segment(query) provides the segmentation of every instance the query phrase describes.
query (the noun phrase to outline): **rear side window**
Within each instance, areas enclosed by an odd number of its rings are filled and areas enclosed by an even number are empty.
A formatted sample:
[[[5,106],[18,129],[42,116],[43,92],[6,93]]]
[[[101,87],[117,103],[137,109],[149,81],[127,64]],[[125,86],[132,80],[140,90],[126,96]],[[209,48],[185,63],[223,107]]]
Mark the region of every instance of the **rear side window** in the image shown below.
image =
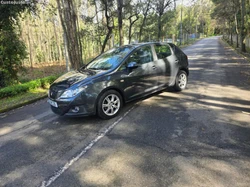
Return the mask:
[[[163,59],[171,55],[172,53],[170,47],[167,45],[155,45],[155,48],[156,54],[158,58],[159,59]]]

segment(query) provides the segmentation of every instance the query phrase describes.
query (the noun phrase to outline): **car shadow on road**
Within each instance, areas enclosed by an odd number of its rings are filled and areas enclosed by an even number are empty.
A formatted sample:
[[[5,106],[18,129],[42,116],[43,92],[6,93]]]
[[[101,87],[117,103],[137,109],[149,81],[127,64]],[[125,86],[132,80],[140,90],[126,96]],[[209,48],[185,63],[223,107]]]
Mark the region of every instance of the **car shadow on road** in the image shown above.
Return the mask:
[[[126,119],[109,134],[107,135],[106,142],[96,147],[100,159],[102,158],[98,165],[87,165],[87,170],[78,170],[73,172],[77,176],[81,173],[96,169],[96,174],[98,177],[98,171],[108,174],[114,172],[118,177],[125,173],[118,167],[125,165],[127,170],[133,170],[132,175],[127,173],[127,178],[123,176],[124,181],[134,180],[141,184],[145,181],[150,186],[170,186],[174,184],[177,186],[212,186],[231,186],[237,185],[239,181],[243,186],[247,186],[249,181],[248,177],[250,173],[250,136],[249,138],[250,128],[249,123],[230,119],[221,118],[219,113],[214,112],[212,113],[206,108],[187,108],[187,104],[189,100],[182,99],[179,105],[175,105],[179,98],[170,99],[167,92],[146,100]],[[77,178],[86,186],[95,185],[94,181],[88,184],[84,178]],[[110,180],[109,185],[114,185],[114,180]],[[236,112],[230,111],[228,115],[231,116]],[[109,168],[102,169],[106,166],[109,162]],[[90,153],[86,159],[94,155]],[[158,102],[151,102],[152,99]],[[112,141],[112,145],[107,143]],[[117,164],[118,169],[114,166]],[[157,115],[157,119],[153,117]],[[113,159],[113,163],[109,161]]]
[[[135,183],[140,186],[146,185],[151,186],[194,186],[227,186],[238,185],[240,180],[241,186],[247,186],[249,181],[248,177],[250,173],[250,127],[246,117],[239,120],[232,117],[240,112],[243,107],[238,107],[232,108],[234,103],[239,103],[246,106],[250,103],[238,99],[228,98],[220,98],[209,96],[209,100],[222,101],[233,104],[229,109],[227,105],[209,104],[199,101],[203,96],[196,93],[189,93],[188,90],[183,92],[175,92],[171,87],[166,90],[152,95],[141,100],[139,106],[131,113],[114,129],[78,162],[77,166],[70,169],[61,177],[55,183],[55,187],[59,184],[68,184],[69,181],[74,181],[81,186],[97,186],[101,185],[112,186],[133,186]],[[217,112],[213,107],[218,107],[223,109],[222,113]],[[192,106],[198,104],[199,107]]]

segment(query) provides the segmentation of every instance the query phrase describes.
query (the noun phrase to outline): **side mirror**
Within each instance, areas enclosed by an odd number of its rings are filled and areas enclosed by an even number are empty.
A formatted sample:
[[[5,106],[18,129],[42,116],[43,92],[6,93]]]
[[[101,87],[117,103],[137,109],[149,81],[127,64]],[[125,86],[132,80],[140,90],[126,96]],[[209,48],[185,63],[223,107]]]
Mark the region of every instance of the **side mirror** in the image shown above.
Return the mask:
[[[127,68],[130,69],[134,69],[140,66],[135,62],[130,62],[129,64],[128,62]]]

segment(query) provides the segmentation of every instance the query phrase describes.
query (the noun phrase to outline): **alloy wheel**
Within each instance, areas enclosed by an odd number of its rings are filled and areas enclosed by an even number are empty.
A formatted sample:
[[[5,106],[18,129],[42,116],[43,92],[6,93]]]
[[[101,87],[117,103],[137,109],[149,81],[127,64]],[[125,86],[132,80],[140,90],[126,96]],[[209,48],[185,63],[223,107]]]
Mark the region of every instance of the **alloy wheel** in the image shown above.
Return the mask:
[[[105,114],[109,116],[113,116],[114,115],[119,111],[121,104],[120,98],[116,95],[114,94],[110,94],[106,96],[103,100],[102,105],[102,109]]]
[[[185,73],[182,73],[179,75],[178,84],[181,89],[184,89],[186,87],[187,81],[187,77]]]

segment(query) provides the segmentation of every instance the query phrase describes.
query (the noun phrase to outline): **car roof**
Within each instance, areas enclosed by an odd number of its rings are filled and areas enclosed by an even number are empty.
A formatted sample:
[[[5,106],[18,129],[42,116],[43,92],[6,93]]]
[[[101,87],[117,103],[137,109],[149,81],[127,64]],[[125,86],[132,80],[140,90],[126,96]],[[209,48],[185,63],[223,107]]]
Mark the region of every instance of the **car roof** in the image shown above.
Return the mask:
[[[169,44],[171,43],[161,42],[145,42],[141,43],[136,43],[124,45],[124,46],[128,46],[136,48],[139,47],[146,45],[155,44]]]

